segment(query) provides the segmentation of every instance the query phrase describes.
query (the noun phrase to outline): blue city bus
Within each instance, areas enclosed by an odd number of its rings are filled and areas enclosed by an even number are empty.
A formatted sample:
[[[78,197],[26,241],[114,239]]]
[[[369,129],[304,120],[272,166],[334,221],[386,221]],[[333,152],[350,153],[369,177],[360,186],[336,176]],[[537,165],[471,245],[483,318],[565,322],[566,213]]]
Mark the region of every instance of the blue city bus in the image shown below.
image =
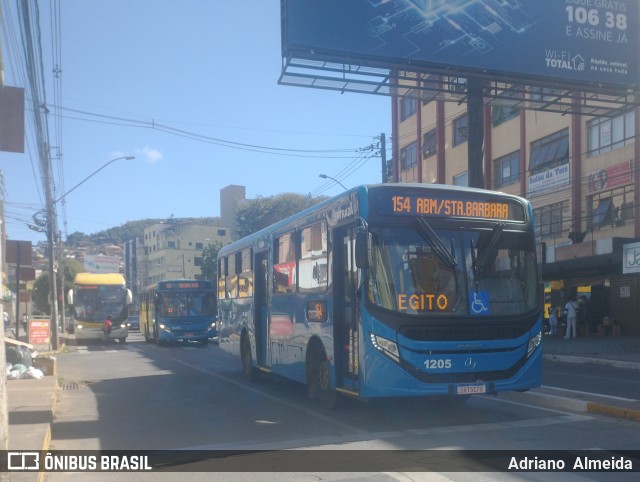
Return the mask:
[[[225,247],[218,252],[218,343],[223,350],[239,356],[245,377],[252,379],[262,372],[269,372],[307,384],[310,397],[318,397],[323,406],[332,408],[343,395],[359,398],[414,396],[439,396],[463,401],[473,394],[495,394],[502,391],[523,391],[541,384],[542,297],[531,207],[526,199],[492,191],[451,186],[416,184],[387,184],[356,187]]]
[[[146,341],[162,342],[197,341],[204,345],[208,344],[209,340],[216,336],[216,303],[214,282],[205,280],[178,279],[158,282],[145,291],[140,297],[140,308],[139,312],[140,330]]]

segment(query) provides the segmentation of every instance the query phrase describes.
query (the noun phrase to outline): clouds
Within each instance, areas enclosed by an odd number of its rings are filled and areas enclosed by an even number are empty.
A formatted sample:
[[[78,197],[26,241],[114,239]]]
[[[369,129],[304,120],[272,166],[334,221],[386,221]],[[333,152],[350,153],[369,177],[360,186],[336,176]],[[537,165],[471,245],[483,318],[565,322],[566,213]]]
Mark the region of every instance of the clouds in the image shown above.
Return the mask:
[[[146,162],[150,164],[155,164],[160,161],[164,158],[163,154],[159,150],[149,147],[145,147],[141,149],[136,149],[136,157],[142,159]]]

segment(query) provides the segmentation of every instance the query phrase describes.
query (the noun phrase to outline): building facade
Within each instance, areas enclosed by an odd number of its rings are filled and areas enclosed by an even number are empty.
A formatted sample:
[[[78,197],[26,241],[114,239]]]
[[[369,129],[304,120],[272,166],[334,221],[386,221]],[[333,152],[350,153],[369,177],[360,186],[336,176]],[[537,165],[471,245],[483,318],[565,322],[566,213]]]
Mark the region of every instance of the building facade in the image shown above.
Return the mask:
[[[522,196],[530,200],[534,210],[538,249],[547,302],[563,307],[570,295],[581,297],[585,307],[584,333],[595,333],[605,315],[621,323],[623,335],[640,335],[640,276],[625,269],[625,248],[640,240],[639,199],[640,118],[638,109],[620,110],[607,117],[590,117],[578,113],[562,114],[517,108],[506,96],[502,101],[494,99],[483,108],[484,125],[482,167],[485,188]],[[393,144],[393,181],[411,182],[468,185],[468,115],[465,103],[445,102],[435,93],[419,99],[412,97],[395,97],[392,106]],[[553,89],[531,89],[526,93],[529,103],[553,102]]]
[[[203,260],[203,250],[210,244],[220,243],[224,245],[231,241],[231,229],[215,224],[201,224],[196,222],[157,223],[145,229],[141,245],[137,247],[137,272],[143,289],[161,280],[180,279],[200,279]]]

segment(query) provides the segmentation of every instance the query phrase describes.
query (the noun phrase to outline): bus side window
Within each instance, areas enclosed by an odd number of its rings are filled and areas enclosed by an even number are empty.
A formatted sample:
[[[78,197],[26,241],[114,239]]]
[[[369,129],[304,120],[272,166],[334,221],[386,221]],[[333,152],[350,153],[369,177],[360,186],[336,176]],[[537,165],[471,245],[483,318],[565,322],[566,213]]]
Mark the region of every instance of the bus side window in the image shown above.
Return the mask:
[[[277,293],[292,293],[296,291],[295,288],[297,283],[296,276],[295,238],[292,233],[288,233],[274,240],[274,291]]]

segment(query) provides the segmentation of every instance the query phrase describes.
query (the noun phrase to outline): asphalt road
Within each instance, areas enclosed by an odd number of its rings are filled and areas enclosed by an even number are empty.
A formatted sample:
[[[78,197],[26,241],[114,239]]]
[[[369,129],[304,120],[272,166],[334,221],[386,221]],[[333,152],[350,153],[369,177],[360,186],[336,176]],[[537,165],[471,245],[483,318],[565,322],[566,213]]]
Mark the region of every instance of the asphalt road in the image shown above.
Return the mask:
[[[552,450],[633,450],[640,446],[640,434],[636,423],[487,396],[477,396],[460,405],[419,399],[381,400],[366,403],[350,400],[339,410],[327,412],[315,401],[307,400],[305,386],[269,376],[253,384],[242,377],[239,360],[223,352],[214,344],[204,347],[198,345],[160,346],[144,342],[136,332],[126,344],[97,344],[75,347],[58,358],[58,372],[61,383],[52,434],[51,450],[130,450],[136,452],[163,449],[180,450],[180,455],[196,450],[272,450],[295,449],[314,450],[315,457],[308,470],[301,470],[294,460],[275,451],[266,472],[264,463],[252,457],[234,459],[241,464],[225,472],[207,458],[167,467],[170,472],[154,473],[154,480],[523,480],[550,480],[526,475],[492,472],[478,477],[472,460],[449,462],[444,455],[468,450],[496,450],[505,452]],[[79,480],[101,480],[106,474],[49,473],[46,480],[56,482],[75,477]],[[414,471],[435,454],[440,457],[427,479]],[[109,473],[109,480],[133,480],[147,480],[139,474]],[[552,367],[549,376],[577,378],[573,372],[553,373],[559,367]],[[403,460],[394,454],[410,454],[412,450],[420,451],[417,459]],[[606,480],[602,478],[572,474],[571,480]],[[366,470],[387,459],[386,470]],[[605,474],[616,480],[628,480],[628,474]],[[563,480],[562,474],[554,474],[554,480]],[[358,472],[351,475],[346,467]]]

